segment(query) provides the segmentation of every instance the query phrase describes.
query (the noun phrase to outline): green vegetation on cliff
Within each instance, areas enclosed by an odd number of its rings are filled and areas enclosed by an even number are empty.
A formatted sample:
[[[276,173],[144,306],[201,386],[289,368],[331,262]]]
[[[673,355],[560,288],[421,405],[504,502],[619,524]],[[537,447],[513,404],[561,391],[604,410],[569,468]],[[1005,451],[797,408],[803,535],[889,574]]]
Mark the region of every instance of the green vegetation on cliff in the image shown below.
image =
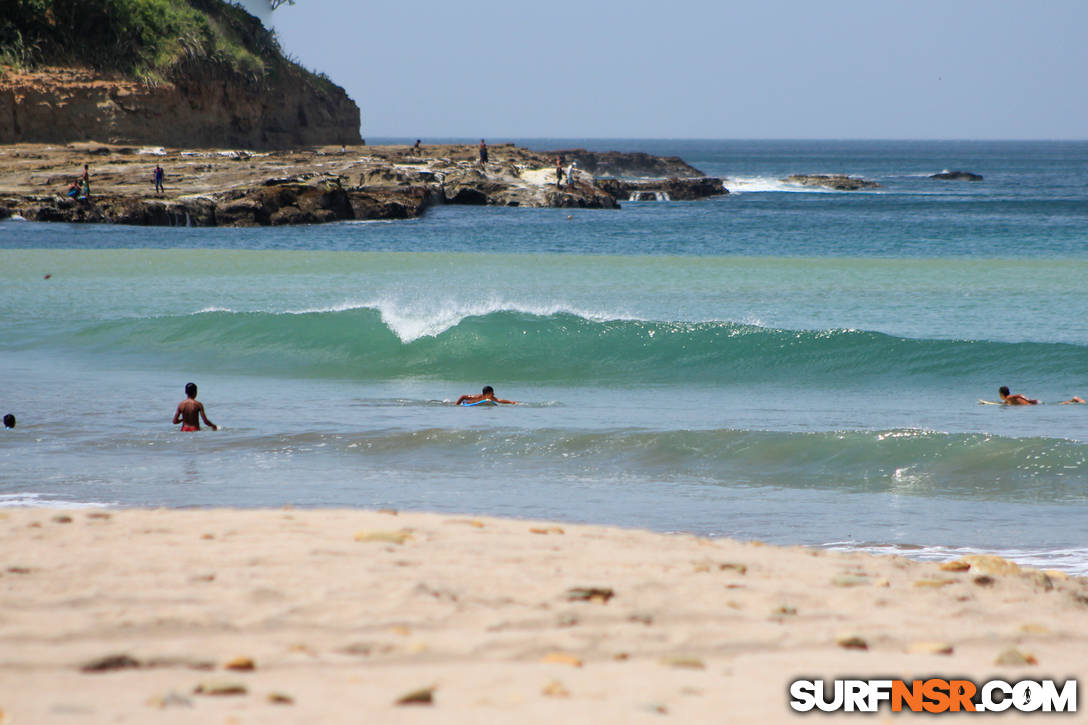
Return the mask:
[[[0,63],[26,69],[47,65],[69,65],[122,74],[151,83],[182,75],[209,73],[239,76],[259,83],[287,65],[274,34],[241,7],[221,0],[4,0],[5,11],[0,20]]]

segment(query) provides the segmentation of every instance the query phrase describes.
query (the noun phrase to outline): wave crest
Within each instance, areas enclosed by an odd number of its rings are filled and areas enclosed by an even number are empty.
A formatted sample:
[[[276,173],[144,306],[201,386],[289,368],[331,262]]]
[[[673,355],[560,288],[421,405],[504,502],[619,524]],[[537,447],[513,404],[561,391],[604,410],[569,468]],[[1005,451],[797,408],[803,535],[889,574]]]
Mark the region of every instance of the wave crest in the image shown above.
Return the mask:
[[[996,379],[1021,374],[1035,376],[1088,367],[1088,348],[1071,344],[909,339],[855,329],[784,330],[726,321],[650,321],[575,310],[562,305],[511,308],[500,300],[448,308],[434,315],[385,303],[275,313],[211,310],[192,315],[112,321],[83,329],[74,339],[95,349],[206,357],[219,366],[379,379],[406,377],[470,379],[493,374],[510,381],[630,384],[700,381],[709,383],[892,380],[910,376],[936,379],[983,375]]]

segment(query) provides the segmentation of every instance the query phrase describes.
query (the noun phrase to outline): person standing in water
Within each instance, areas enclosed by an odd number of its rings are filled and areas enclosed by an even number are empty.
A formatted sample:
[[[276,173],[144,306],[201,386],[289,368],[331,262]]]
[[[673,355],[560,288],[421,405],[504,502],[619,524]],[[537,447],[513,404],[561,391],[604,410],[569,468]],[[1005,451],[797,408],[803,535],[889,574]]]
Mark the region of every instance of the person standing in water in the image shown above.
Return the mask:
[[[178,404],[173,420],[173,424],[182,423],[182,432],[195,432],[200,430],[200,419],[213,430],[218,430],[218,427],[207,418],[203,404],[196,399],[197,387],[195,383],[190,382],[184,387],[187,398]]]

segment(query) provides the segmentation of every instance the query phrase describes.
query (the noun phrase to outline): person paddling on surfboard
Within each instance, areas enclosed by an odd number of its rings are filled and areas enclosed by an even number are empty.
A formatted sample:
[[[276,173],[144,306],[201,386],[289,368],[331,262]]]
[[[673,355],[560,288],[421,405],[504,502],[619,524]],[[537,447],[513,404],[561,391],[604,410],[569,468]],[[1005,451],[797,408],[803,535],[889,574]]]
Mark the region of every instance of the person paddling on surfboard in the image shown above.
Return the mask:
[[[507,404],[516,405],[517,401],[502,399],[496,397],[492,386],[487,385],[482,388],[482,393],[478,395],[461,395],[457,400],[456,405],[474,405],[486,400],[496,404]]]
[[[1078,396],[1074,396],[1070,399],[1059,403],[1063,405],[1072,404],[1083,404],[1088,403],[1085,399]]]
[[[1002,403],[1008,405],[1036,405],[1039,401],[1035,399],[1028,398],[1021,394],[1010,394],[1010,389],[1006,386],[999,387],[999,393]]]

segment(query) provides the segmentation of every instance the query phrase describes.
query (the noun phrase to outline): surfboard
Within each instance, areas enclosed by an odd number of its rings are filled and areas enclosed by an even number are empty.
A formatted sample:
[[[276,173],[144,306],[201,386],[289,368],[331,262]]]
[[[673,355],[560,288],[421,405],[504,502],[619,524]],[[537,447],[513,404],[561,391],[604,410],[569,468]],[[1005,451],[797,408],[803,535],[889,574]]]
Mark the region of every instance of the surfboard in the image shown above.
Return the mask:
[[[982,399],[978,399],[978,403],[982,405],[1004,405],[1004,403],[997,401],[990,401]]]
[[[470,403],[467,402],[461,403],[461,407],[471,407],[484,405],[485,406],[494,406],[499,405],[495,402],[487,399],[483,399],[478,401]]]

